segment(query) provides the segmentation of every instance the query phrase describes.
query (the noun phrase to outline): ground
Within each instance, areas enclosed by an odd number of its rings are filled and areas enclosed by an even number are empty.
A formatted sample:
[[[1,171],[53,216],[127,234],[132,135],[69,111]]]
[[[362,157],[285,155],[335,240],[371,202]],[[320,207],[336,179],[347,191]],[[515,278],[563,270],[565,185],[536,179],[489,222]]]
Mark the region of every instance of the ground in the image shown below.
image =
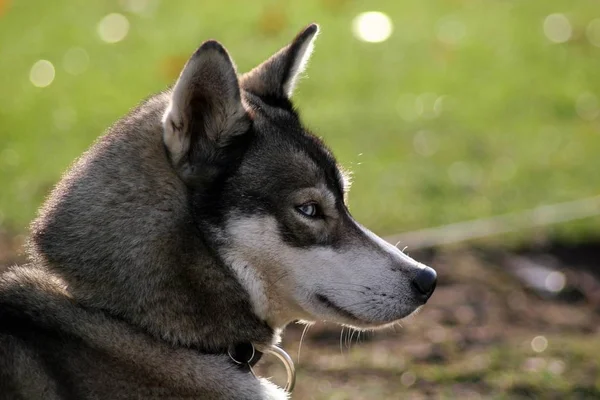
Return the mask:
[[[504,259],[487,251],[474,251],[461,248],[437,251],[430,261],[440,272],[440,283],[434,295],[422,311],[399,326],[382,332],[360,334],[347,328],[340,334],[340,327],[318,324],[308,330],[302,343],[299,362],[298,351],[303,326],[288,328],[283,345],[297,362],[298,378],[295,399],[566,399],[600,399],[600,316],[598,304],[581,295],[551,298],[529,290],[507,270]],[[282,364],[269,360],[259,370],[282,384],[285,380]],[[573,283],[582,271],[568,270]]]
[[[574,263],[564,263],[560,253],[523,251],[506,253],[495,250],[458,247],[435,250],[411,255],[437,268],[440,278],[438,288],[423,310],[397,326],[378,332],[356,332],[320,322],[308,329],[300,347],[300,339],[305,326],[292,325],[286,331],[282,345],[294,359],[298,370],[294,399],[335,400],[420,399],[600,399],[600,290],[597,276],[584,268],[594,265],[594,258],[579,257]],[[558,296],[530,289],[511,273],[515,259],[522,262],[539,260],[539,256],[552,257],[567,278],[566,286]],[[10,238],[5,235],[0,242],[0,267],[23,260],[18,254],[23,237]],[[271,377],[281,386],[285,381],[284,367],[276,361],[266,356],[257,367],[259,375]]]

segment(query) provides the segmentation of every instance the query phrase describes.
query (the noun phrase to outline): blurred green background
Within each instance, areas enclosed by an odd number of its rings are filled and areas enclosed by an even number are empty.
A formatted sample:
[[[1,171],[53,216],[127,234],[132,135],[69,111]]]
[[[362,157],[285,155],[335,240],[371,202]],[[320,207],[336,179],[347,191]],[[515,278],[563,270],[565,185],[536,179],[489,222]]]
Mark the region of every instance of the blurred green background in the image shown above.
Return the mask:
[[[600,186],[600,71],[600,4],[595,0],[506,1],[472,0],[381,1],[313,0],[286,2],[262,1],[170,1],[148,0],[99,1],[0,1],[0,222],[11,230],[22,231],[62,171],[110,125],[142,99],[172,83],[184,61],[202,41],[215,37],[227,47],[242,72],[250,69],[286,43],[307,23],[317,21],[323,28],[307,73],[294,97],[307,125],[326,140],[343,164],[355,173],[350,205],[358,219],[382,235],[492,215],[596,195]],[[378,10],[390,18],[392,31],[387,40],[376,43],[361,40],[352,23],[362,12]],[[597,233],[599,219],[554,228],[553,233],[574,238]],[[386,21],[366,21],[363,30],[381,30]]]
[[[344,166],[355,174],[349,205],[359,221],[383,236],[599,195],[600,189],[600,3],[596,0],[456,0],[370,1],[332,0],[275,1],[120,0],[108,1],[60,0],[0,0],[0,269],[18,260],[24,233],[41,202],[63,172],[110,124],[151,94],[171,85],[189,55],[206,39],[216,38],[228,48],[241,72],[249,70],[284,45],[308,22],[318,22],[322,29],[309,69],[293,97],[307,125],[328,143]],[[301,360],[299,354],[300,330],[289,328],[283,345],[299,363],[296,399],[499,398],[600,399],[600,287],[597,242],[579,252],[577,261],[571,248],[543,250],[548,254],[514,254],[500,246],[482,254],[470,248],[432,250],[415,256],[437,268],[441,282],[424,311],[397,330],[374,335],[325,326],[314,327],[306,337]],[[600,217],[542,228],[542,236],[570,243],[600,238]],[[536,244],[540,229],[500,237],[503,243]],[[282,368],[267,361],[260,374],[277,377]]]

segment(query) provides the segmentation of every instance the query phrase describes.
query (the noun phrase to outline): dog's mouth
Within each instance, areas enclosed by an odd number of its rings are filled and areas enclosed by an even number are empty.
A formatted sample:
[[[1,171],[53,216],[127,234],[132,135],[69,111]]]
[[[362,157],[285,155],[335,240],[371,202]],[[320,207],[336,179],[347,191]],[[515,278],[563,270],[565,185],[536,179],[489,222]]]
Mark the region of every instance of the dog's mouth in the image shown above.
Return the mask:
[[[325,295],[316,293],[314,297],[318,303],[324,306],[328,309],[336,313],[336,314],[344,319],[343,323],[362,329],[377,329],[388,326],[417,311],[421,307],[417,307],[412,310],[407,310],[389,319],[383,319],[371,320],[362,318],[338,305]]]
[[[345,318],[358,323],[363,323],[366,322],[359,318],[349,311],[344,309],[333,302],[327,297],[321,294],[316,294],[315,297],[318,302]]]

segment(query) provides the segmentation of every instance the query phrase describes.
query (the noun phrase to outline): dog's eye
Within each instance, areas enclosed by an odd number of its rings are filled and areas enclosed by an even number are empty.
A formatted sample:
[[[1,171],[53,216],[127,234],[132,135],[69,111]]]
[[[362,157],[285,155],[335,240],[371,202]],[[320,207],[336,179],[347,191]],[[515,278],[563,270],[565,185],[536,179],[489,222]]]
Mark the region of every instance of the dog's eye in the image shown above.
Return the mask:
[[[320,216],[320,212],[317,204],[315,203],[306,203],[296,207],[296,210],[306,217],[309,217],[314,218]]]

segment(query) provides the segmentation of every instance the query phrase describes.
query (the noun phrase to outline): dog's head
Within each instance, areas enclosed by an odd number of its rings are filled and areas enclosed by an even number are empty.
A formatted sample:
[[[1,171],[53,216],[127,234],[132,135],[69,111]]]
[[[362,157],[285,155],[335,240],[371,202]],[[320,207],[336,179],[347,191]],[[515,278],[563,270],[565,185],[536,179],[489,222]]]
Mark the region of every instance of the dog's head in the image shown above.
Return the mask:
[[[221,258],[232,267],[241,283],[249,292],[255,312],[269,323],[280,326],[292,320],[328,320],[363,328],[382,326],[398,320],[410,314],[426,302],[435,288],[436,275],[434,270],[415,261],[362,226],[352,218],[345,201],[349,183],[332,154],[321,141],[305,129],[290,101],[290,97],[311,53],[318,26],[310,25],[287,46],[250,72],[239,77],[232,61],[224,48],[214,40],[204,43],[188,61],[172,91],[169,105],[163,117],[164,141],[170,161],[190,190],[190,203],[196,223]]]

